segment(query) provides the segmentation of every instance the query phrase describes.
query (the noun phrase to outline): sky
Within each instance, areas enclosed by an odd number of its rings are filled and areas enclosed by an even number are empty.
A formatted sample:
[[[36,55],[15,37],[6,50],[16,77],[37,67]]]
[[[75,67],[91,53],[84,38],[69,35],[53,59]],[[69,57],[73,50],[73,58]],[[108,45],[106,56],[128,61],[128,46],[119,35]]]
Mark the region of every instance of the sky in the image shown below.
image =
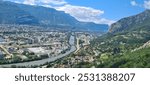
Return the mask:
[[[150,0],[8,0],[6,1],[11,1],[13,2],[25,4],[32,5],[38,5],[53,8],[60,11],[64,11],[77,19],[77,20],[85,22],[92,22],[100,24],[109,24],[109,25],[117,21],[122,18],[135,15],[142,12],[147,9],[150,9]]]

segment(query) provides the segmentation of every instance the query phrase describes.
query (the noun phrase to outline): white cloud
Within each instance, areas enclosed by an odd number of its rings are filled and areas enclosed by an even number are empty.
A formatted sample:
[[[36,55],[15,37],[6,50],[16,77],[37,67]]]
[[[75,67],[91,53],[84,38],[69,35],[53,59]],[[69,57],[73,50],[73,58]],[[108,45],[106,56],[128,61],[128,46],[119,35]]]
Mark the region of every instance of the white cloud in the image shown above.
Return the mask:
[[[94,23],[102,24],[106,24],[111,25],[111,24],[116,22],[116,21],[103,18],[99,19],[96,19],[98,20]]]
[[[13,2],[17,3],[21,3],[22,2],[16,1]]]
[[[24,4],[35,5],[35,0],[26,0],[22,3]]]
[[[132,0],[131,3],[132,6],[136,6],[147,9],[150,9],[150,0],[143,0],[143,3],[139,4],[141,3],[138,3],[134,0]]]
[[[41,6],[49,8],[54,8],[50,5],[46,5],[48,4],[44,5],[41,5]]]
[[[95,9],[88,7],[79,6],[75,6],[67,4],[68,5],[65,5],[61,7],[56,7],[57,10],[64,11],[67,13],[68,13],[72,16],[76,18],[77,20],[85,22],[92,22],[100,24],[110,24],[114,22],[114,21],[109,20],[102,18],[101,19],[101,15],[105,14],[104,13],[104,11]]]
[[[138,6],[137,2],[135,1],[131,1],[131,5],[134,6]]]
[[[24,0],[23,3],[26,4],[32,5],[43,4],[47,4],[58,5],[62,5],[67,4],[67,2],[63,0]]]
[[[144,8],[149,9],[150,9],[150,0],[146,0],[148,1],[144,1]]]
[[[46,4],[50,4],[61,5],[67,4],[67,2],[63,0],[39,0],[39,2]]]

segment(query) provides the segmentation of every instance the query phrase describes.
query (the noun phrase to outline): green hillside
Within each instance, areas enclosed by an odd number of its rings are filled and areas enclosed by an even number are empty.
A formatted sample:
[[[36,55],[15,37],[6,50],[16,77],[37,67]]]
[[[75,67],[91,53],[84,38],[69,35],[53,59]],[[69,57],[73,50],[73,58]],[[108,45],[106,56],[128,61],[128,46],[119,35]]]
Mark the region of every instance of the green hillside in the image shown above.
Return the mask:
[[[149,64],[150,60],[150,48],[145,48],[134,52],[128,52],[124,54],[121,56],[121,55],[110,57],[104,61],[102,60],[100,61],[104,63],[102,63],[96,66],[96,67],[100,68],[104,68],[102,67],[107,68],[105,67],[112,68],[121,68],[119,67],[124,68],[145,68],[143,67],[148,68],[150,68],[150,62]]]

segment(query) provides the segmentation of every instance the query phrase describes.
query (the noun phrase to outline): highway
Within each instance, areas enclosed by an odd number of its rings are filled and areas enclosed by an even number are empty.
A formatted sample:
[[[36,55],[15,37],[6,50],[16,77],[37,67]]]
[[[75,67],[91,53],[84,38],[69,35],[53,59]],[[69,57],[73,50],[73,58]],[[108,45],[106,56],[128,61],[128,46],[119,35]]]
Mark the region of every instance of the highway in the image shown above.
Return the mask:
[[[18,63],[10,64],[0,65],[1,69],[3,67],[12,67],[10,66],[14,65],[18,67],[19,66],[23,66],[30,67],[36,65],[40,65],[44,64],[48,62],[52,62],[56,60],[64,57],[68,55],[76,50],[75,43],[75,36],[71,36],[69,40],[70,46],[71,44],[71,49],[64,54],[59,55],[54,57],[48,57],[50,58],[40,60],[27,62]]]

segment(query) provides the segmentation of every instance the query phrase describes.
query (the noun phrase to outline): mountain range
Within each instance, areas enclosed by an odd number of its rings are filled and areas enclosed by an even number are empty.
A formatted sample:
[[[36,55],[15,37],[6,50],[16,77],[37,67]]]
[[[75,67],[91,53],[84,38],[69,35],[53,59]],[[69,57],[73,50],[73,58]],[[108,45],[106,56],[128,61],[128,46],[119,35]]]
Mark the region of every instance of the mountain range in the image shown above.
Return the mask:
[[[66,13],[62,11],[58,11],[52,8],[48,8],[40,6],[34,6],[21,4],[5,1],[0,1],[0,24],[20,24],[30,25],[43,26],[57,28],[57,27],[64,28],[71,28],[71,30],[81,31],[93,31],[106,32],[108,29],[108,25],[104,24],[97,24],[90,22],[81,22],[77,20],[73,17],[71,15],[67,14]]]

